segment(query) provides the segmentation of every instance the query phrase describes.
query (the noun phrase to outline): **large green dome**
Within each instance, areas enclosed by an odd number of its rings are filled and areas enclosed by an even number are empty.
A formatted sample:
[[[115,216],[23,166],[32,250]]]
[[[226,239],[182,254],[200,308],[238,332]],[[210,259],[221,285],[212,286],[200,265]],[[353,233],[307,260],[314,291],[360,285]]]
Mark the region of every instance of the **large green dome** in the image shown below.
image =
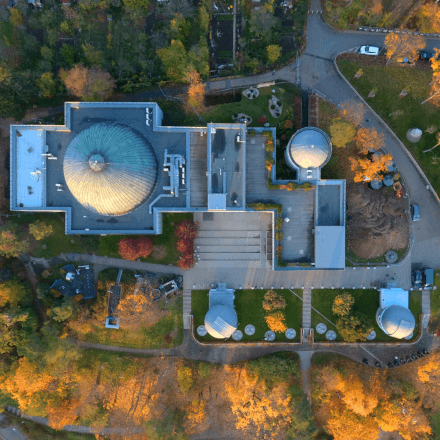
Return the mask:
[[[157,158],[151,145],[144,137],[128,127],[117,123],[98,123],[82,131],[71,141],[66,151],[63,165],[64,175],[68,188],[79,203],[88,209],[98,214],[110,216],[117,216],[125,214],[131,211],[147,200],[155,188],[158,174]]]

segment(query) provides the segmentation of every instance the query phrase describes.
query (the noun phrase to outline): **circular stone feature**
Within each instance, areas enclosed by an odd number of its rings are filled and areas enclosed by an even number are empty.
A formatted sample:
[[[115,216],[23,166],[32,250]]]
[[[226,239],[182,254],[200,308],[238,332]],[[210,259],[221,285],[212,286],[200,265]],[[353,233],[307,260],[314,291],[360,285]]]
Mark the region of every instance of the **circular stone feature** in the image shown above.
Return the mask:
[[[290,328],[286,330],[285,335],[287,339],[294,339],[296,336],[296,331],[292,328]]]
[[[328,332],[327,330],[326,336],[325,334],[327,340],[332,341],[336,340],[336,338],[337,336],[335,331],[331,330],[329,330]]]
[[[328,161],[330,159],[332,150],[331,141],[327,134],[323,131],[315,127],[304,127],[296,132],[290,139],[285,152],[285,157],[286,161],[291,168],[296,170],[299,167],[305,169],[323,167]]]
[[[409,141],[413,143],[415,143],[419,141],[420,140],[423,133],[422,130],[418,129],[419,128],[415,128],[407,131],[406,136]]]
[[[394,251],[390,250],[391,251],[387,251],[385,255],[385,258],[388,263],[394,263],[396,262],[398,258],[398,254]]]
[[[393,185],[394,184],[394,180],[392,176],[390,175],[386,175],[383,180],[383,184],[386,186],[390,186],[389,187]]]
[[[265,340],[270,341],[274,341],[275,339],[275,333],[272,331],[267,331],[265,334]]]
[[[117,216],[129,213],[147,200],[155,188],[158,174],[158,165],[156,155],[153,148],[146,138],[127,126],[111,122],[95,124],[79,133],[70,143],[66,150],[63,165],[64,176],[68,187],[75,199],[84,207],[97,214],[108,216]]]
[[[201,326],[198,326],[197,330],[197,334],[200,336],[205,336],[207,333],[206,327],[203,325],[199,325]]]
[[[396,164],[394,162],[390,162],[386,165],[387,167],[388,172],[392,172],[396,171]]]
[[[383,185],[383,183],[381,179],[373,179],[370,183],[371,188],[374,189],[380,189]]]
[[[376,333],[373,329],[369,334],[366,339],[370,341],[374,340],[376,337]]]
[[[105,164],[105,162],[104,157],[100,154],[94,154],[90,156],[89,161],[89,166],[95,171],[100,171],[104,168]]]
[[[323,323],[319,323],[318,325],[317,323],[316,330],[318,334],[322,334],[326,333],[327,329],[327,326]]]
[[[245,330],[244,328],[245,334],[250,336],[255,334],[255,329],[254,325],[250,324],[248,324],[247,326],[246,324]]]
[[[235,341],[240,341],[243,337],[243,333],[239,330],[235,330],[233,334],[232,335],[232,339]]]

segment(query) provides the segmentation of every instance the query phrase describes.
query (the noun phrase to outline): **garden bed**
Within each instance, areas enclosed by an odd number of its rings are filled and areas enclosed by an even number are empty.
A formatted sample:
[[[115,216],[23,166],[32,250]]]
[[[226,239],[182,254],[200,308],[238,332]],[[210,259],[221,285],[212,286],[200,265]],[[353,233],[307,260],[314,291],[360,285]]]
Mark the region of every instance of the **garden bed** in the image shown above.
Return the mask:
[[[380,292],[375,289],[314,289],[312,292],[312,306],[335,325],[339,317],[333,314],[332,309],[334,298],[343,292],[347,292],[354,297],[353,311],[362,313],[370,319],[376,332],[376,339],[373,341],[365,341],[365,343],[374,342],[398,342],[399,340],[386,335],[378,326],[376,320],[376,313],[379,307],[379,298]],[[422,312],[421,305],[421,292],[417,291],[409,291],[409,308],[415,317],[416,323],[416,327],[414,333],[413,341],[419,337],[418,328],[419,330],[419,317]],[[337,331],[335,326],[312,309],[312,327],[315,328],[318,323],[326,323],[328,330],[335,330],[337,334],[337,342],[343,342],[342,338]],[[316,342],[327,341],[325,335],[320,335],[315,330],[314,337]],[[403,343],[411,341],[402,340]]]
[[[265,332],[269,330],[265,318],[267,313],[262,306],[264,295],[268,290],[236,290],[234,303],[239,322],[238,329],[243,332],[243,339],[239,342],[248,342],[263,341]],[[302,300],[295,296],[290,290],[285,289],[275,291],[282,294],[286,301],[286,307],[283,311],[287,328],[294,328],[296,332],[296,337],[292,340],[287,339],[284,333],[276,333],[276,337],[275,342],[299,342],[300,327],[302,326]],[[194,331],[199,326],[204,324],[204,318],[209,308],[208,290],[194,291],[191,292],[192,314],[194,317]],[[201,337],[194,332],[195,337],[202,342],[220,342],[225,341],[214,338],[209,335]],[[245,334],[244,329],[247,324],[251,324],[255,326],[255,334],[251,336]],[[294,290],[296,294],[302,297],[302,291]],[[234,342],[231,338],[227,342]]]

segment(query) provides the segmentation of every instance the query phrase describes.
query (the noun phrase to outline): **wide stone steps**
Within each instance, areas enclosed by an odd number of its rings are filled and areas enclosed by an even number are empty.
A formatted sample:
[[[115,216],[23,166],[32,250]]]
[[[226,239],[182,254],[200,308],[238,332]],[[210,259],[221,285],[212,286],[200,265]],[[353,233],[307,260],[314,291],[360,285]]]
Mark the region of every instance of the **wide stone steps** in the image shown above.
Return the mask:
[[[431,308],[430,303],[430,299],[431,291],[429,290],[423,290],[422,293],[422,313],[426,315],[430,315]]]
[[[214,249],[216,253],[260,253],[260,245],[256,246],[246,246],[240,245],[236,246],[230,245],[223,245],[223,240],[218,240],[219,244],[214,246],[210,245],[205,246],[203,245],[197,245],[194,251],[198,254],[201,253],[205,254],[206,253],[212,253]]]
[[[201,260],[196,262],[196,268],[200,269],[201,268],[213,269],[226,268],[235,268],[233,269],[242,268],[250,269],[253,268],[261,268],[260,261],[259,259],[257,260]]]
[[[194,246],[216,246],[220,245],[225,246],[260,246],[260,237],[255,238],[251,238],[245,237],[246,238],[236,237],[232,238],[224,237],[197,237],[194,241]]]
[[[242,230],[244,231],[236,230],[202,230],[197,232],[197,239],[200,238],[231,238],[235,237],[240,238],[260,238],[260,231],[248,231]]]
[[[256,260],[260,261],[260,253],[253,253],[239,252],[233,253],[229,252],[219,253],[213,252],[209,252],[198,254],[196,249],[196,255],[200,255],[200,260],[236,260]]]
[[[184,329],[190,329],[190,325],[191,305],[191,290],[183,290],[183,325]]]
[[[303,308],[302,325],[303,329],[307,329],[311,327],[311,306],[312,296],[311,289],[303,289]]]

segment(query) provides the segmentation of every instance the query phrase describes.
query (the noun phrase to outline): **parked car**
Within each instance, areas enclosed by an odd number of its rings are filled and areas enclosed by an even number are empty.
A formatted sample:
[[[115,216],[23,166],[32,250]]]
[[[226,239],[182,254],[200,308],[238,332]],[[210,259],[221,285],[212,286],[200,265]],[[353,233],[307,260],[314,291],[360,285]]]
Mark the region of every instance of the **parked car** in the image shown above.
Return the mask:
[[[411,206],[411,216],[413,221],[420,221],[420,208],[418,204],[414,204],[412,205]]]
[[[422,286],[423,279],[423,275],[421,270],[414,270],[412,274],[412,283],[414,288],[421,288]]]
[[[380,50],[378,47],[372,46],[361,46],[360,49],[360,54],[371,55],[378,55]]]
[[[423,288],[429,290],[433,288],[434,284],[434,270],[431,268],[425,268],[423,271]]]
[[[428,61],[436,55],[434,53],[422,50],[420,50],[419,53],[419,58],[422,60]]]

